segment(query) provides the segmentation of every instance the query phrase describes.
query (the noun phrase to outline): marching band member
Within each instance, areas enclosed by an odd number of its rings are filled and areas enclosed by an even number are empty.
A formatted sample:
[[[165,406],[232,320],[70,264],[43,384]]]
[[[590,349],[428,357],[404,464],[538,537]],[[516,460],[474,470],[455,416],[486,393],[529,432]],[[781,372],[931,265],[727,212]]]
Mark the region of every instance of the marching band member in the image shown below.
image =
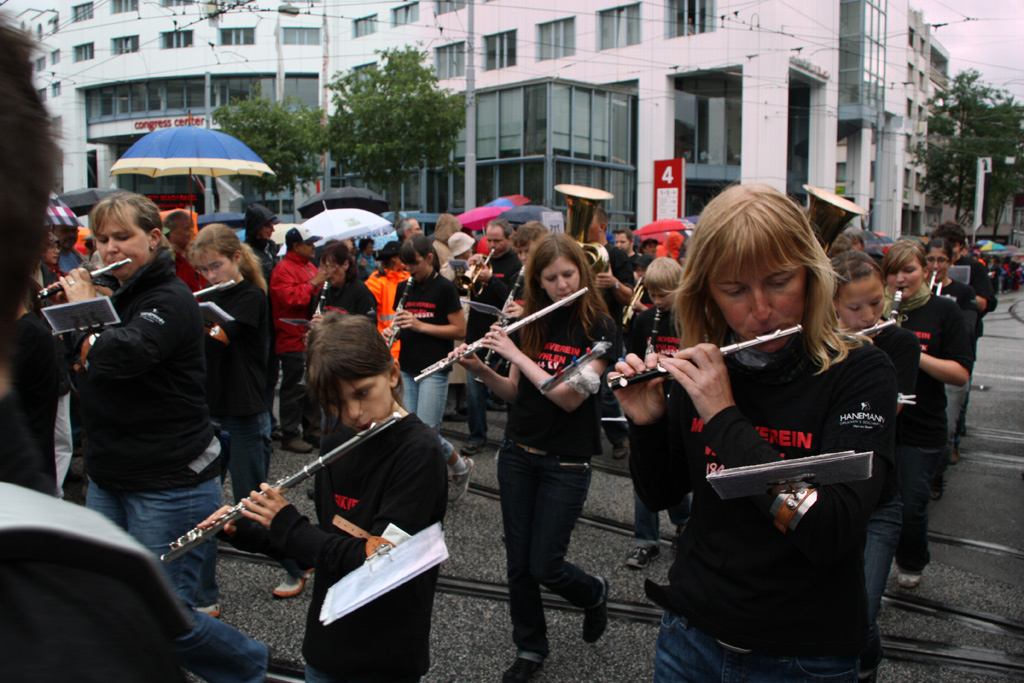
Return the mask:
[[[540,589],[541,584],[584,610],[583,637],[586,642],[598,641],[607,624],[607,584],[603,578],[590,575],[565,560],[569,540],[590,488],[590,457],[601,452],[599,402],[596,393],[582,393],[564,384],[543,395],[537,386],[597,342],[615,340],[616,328],[595,285],[595,279],[579,244],[565,233],[544,236],[533,245],[527,269],[524,316],[587,287],[589,291],[584,296],[525,327],[517,343],[497,324],[483,337],[483,347],[492,348],[513,364],[508,377],[500,376],[472,353],[459,361],[510,406],[505,438],[499,451],[498,476],[507,559],[510,605],[516,659],[501,679],[506,683],[527,682],[550,653]],[[599,377],[607,361],[604,357],[590,364]]]
[[[349,248],[342,242],[334,242],[325,246],[320,255],[320,266],[327,276],[328,290],[315,292],[310,303],[312,314],[311,323],[316,324],[322,321],[323,315],[330,312],[365,315],[376,321],[376,301],[373,295],[363,282],[358,279],[358,268]]]
[[[330,316],[310,332],[307,365],[309,386],[330,419],[320,449],[325,454],[358,432],[399,412],[403,418],[371,441],[357,447],[316,474],[317,523],[306,518],[280,493],[264,483],[243,512],[245,519],[223,527],[226,540],[243,550],[290,558],[317,568],[302,650],[306,663],[305,680],[310,683],[333,683],[358,680],[417,681],[429,669],[429,637],[431,614],[439,569],[435,567],[325,627],[318,618],[328,589],[345,575],[363,565],[371,551],[369,537],[380,537],[391,523],[411,535],[443,519],[446,510],[445,477],[440,448],[433,430],[402,406],[402,375],[380,334],[364,316]],[[225,506],[205,520],[208,525],[232,508]],[[334,520],[339,516],[346,522],[340,528]]]
[[[380,251],[377,261],[377,270],[372,273],[365,283],[376,299],[377,322],[378,330],[383,334],[394,323],[395,315],[394,307],[397,300],[395,294],[399,284],[406,281],[409,277],[399,257],[400,241],[389,241]],[[401,348],[401,340],[394,342],[391,347],[391,353],[398,360]]]
[[[863,569],[864,530],[893,459],[897,390],[894,370],[883,352],[834,330],[834,274],[801,208],[768,185],[729,187],[707,205],[694,232],[675,303],[682,349],[672,358],[627,356],[616,368],[627,375],[661,363],[676,382],[666,398],[662,379],[632,385],[616,393],[630,420],[634,449],[630,465],[637,493],[651,511],[678,505],[692,489],[692,511],[665,587],[647,583],[647,595],[665,610],[656,646],[655,681],[700,681],[720,679],[725,668],[740,667],[780,681],[819,676],[838,681],[856,681],[860,642],[867,629]],[[873,475],[867,480],[723,500],[704,478],[713,471],[851,449],[873,452]],[[718,346],[751,339],[800,323],[804,331],[723,358]]]

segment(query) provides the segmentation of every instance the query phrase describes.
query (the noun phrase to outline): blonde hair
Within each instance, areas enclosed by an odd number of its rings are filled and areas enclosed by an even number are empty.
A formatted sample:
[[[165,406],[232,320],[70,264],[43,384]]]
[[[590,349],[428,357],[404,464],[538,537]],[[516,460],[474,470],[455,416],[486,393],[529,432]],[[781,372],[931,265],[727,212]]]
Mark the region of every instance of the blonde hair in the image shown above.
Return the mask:
[[[883,259],[882,270],[886,276],[898,272],[911,262],[916,261],[921,265],[923,269],[927,270],[927,253],[922,243],[917,238],[900,240],[890,246]]]
[[[90,213],[90,227],[94,236],[102,236],[111,220],[128,227],[136,227],[148,235],[155,229],[161,232],[161,243],[168,244],[162,235],[163,227],[158,208],[151,200],[141,195],[125,191],[117,191],[101,199],[93,208]]]
[[[643,277],[643,284],[648,291],[654,289],[665,292],[674,292],[679,285],[682,275],[683,269],[676,260],[666,257],[661,257],[653,260],[648,266]]]
[[[219,254],[228,258],[233,258],[236,253],[241,253],[241,259],[239,263],[239,270],[244,279],[255,285],[266,293],[267,285],[263,276],[261,263],[249,245],[241,242],[233,229],[223,224],[211,224],[204,227],[193,242],[191,246],[189,259],[194,266],[198,256],[202,253],[208,254],[213,253]]]
[[[765,185],[735,185],[725,190],[709,203],[702,213],[690,241],[681,283],[676,293],[677,331],[684,347],[706,342],[722,345],[728,329],[725,318],[710,295],[710,279],[721,276],[740,277],[742,273],[767,268],[780,271],[803,268],[807,276],[802,326],[804,350],[821,372],[844,359],[859,342],[841,337],[835,328],[833,299],[836,288],[836,276],[801,207],[775,189]]]

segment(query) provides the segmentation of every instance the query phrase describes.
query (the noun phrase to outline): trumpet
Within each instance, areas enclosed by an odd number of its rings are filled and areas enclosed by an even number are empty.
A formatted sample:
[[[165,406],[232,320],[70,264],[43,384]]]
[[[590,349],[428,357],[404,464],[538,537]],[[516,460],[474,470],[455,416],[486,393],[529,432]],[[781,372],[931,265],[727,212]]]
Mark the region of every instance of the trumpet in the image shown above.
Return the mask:
[[[411,275],[406,282],[406,286],[395,310],[395,316],[402,312],[412,288],[414,279]],[[387,346],[390,351],[399,336],[401,328],[396,326],[396,321],[391,324],[391,335],[387,342]]]
[[[299,472],[279,480],[271,488],[282,493],[314,475],[345,454],[393,425],[401,419],[400,413],[394,413],[382,422],[373,424],[368,428],[358,433],[334,449],[304,467]],[[161,555],[160,560],[165,563],[171,562],[200,544],[212,538],[229,523],[242,517],[245,503],[252,501],[247,497],[226,512],[207,528],[196,527],[170,544],[168,552]]]
[[[668,370],[659,363],[657,366],[649,370],[643,371],[627,377],[620,373],[610,373],[607,378],[608,385],[611,389],[616,390],[664,376],[668,376]],[[789,328],[780,329],[768,334],[759,336],[747,341],[720,347],[720,353],[724,356],[728,356],[743,350],[781,338],[790,336],[802,331],[802,325],[797,325]]]
[[[477,282],[479,275],[488,265],[495,250],[492,248],[485,259],[479,260],[467,271],[456,276],[454,280],[455,287],[461,296],[479,295],[483,289],[482,284]]]
[[[632,319],[635,314],[635,306],[642,298],[645,292],[642,275],[635,284],[632,298],[628,306],[624,309],[621,324],[624,331],[627,330]]]
[[[536,312],[521,319],[505,328],[510,333],[523,326],[546,315],[578,298],[587,292],[588,288],[584,287],[574,293],[547,306]],[[426,368],[418,375],[413,380],[419,382],[429,376],[446,369],[462,358],[477,351],[482,345],[483,338],[469,345],[462,351],[453,357],[441,360]]]
[[[222,289],[232,286],[237,283],[233,280],[229,280],[222,282],[197,291],[193,293],[194,297],[198,299],[200,297],[206,294]]]
[[[90,272],[89,274],[90,278],[94,278],[100,275],[104,274],[121,266],[131,263],[133,259],[127,258],[120,261]],[[60,283],[55,283],[39,291],[37,298],[43,300],[64,290]]]

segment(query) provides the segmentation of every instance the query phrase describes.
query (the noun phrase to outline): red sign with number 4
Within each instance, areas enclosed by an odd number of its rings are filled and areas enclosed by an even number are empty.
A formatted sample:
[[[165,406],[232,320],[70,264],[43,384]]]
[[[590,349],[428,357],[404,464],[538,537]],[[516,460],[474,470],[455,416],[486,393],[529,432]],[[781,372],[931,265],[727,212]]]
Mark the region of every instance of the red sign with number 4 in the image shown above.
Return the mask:
[[[684,196],[685,162],[683,158],[675,159],[654,161],[654,220],[682,218],[683,214]]]

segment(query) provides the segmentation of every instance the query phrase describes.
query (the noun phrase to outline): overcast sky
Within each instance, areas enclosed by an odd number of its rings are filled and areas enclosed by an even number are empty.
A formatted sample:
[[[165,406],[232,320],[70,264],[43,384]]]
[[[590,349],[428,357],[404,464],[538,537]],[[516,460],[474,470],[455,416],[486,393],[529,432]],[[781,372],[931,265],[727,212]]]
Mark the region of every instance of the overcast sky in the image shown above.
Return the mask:
[[[948,49],[950,56],[950,78],[961,71],[973,68],[981,72],[984,81],[997,88],[1010,91],[1018,102],[1024,102],[1024,0],[910,0],[911,8],[924,11],[925,22],[931,24],[947,24],[933,28],[933,35]]]

